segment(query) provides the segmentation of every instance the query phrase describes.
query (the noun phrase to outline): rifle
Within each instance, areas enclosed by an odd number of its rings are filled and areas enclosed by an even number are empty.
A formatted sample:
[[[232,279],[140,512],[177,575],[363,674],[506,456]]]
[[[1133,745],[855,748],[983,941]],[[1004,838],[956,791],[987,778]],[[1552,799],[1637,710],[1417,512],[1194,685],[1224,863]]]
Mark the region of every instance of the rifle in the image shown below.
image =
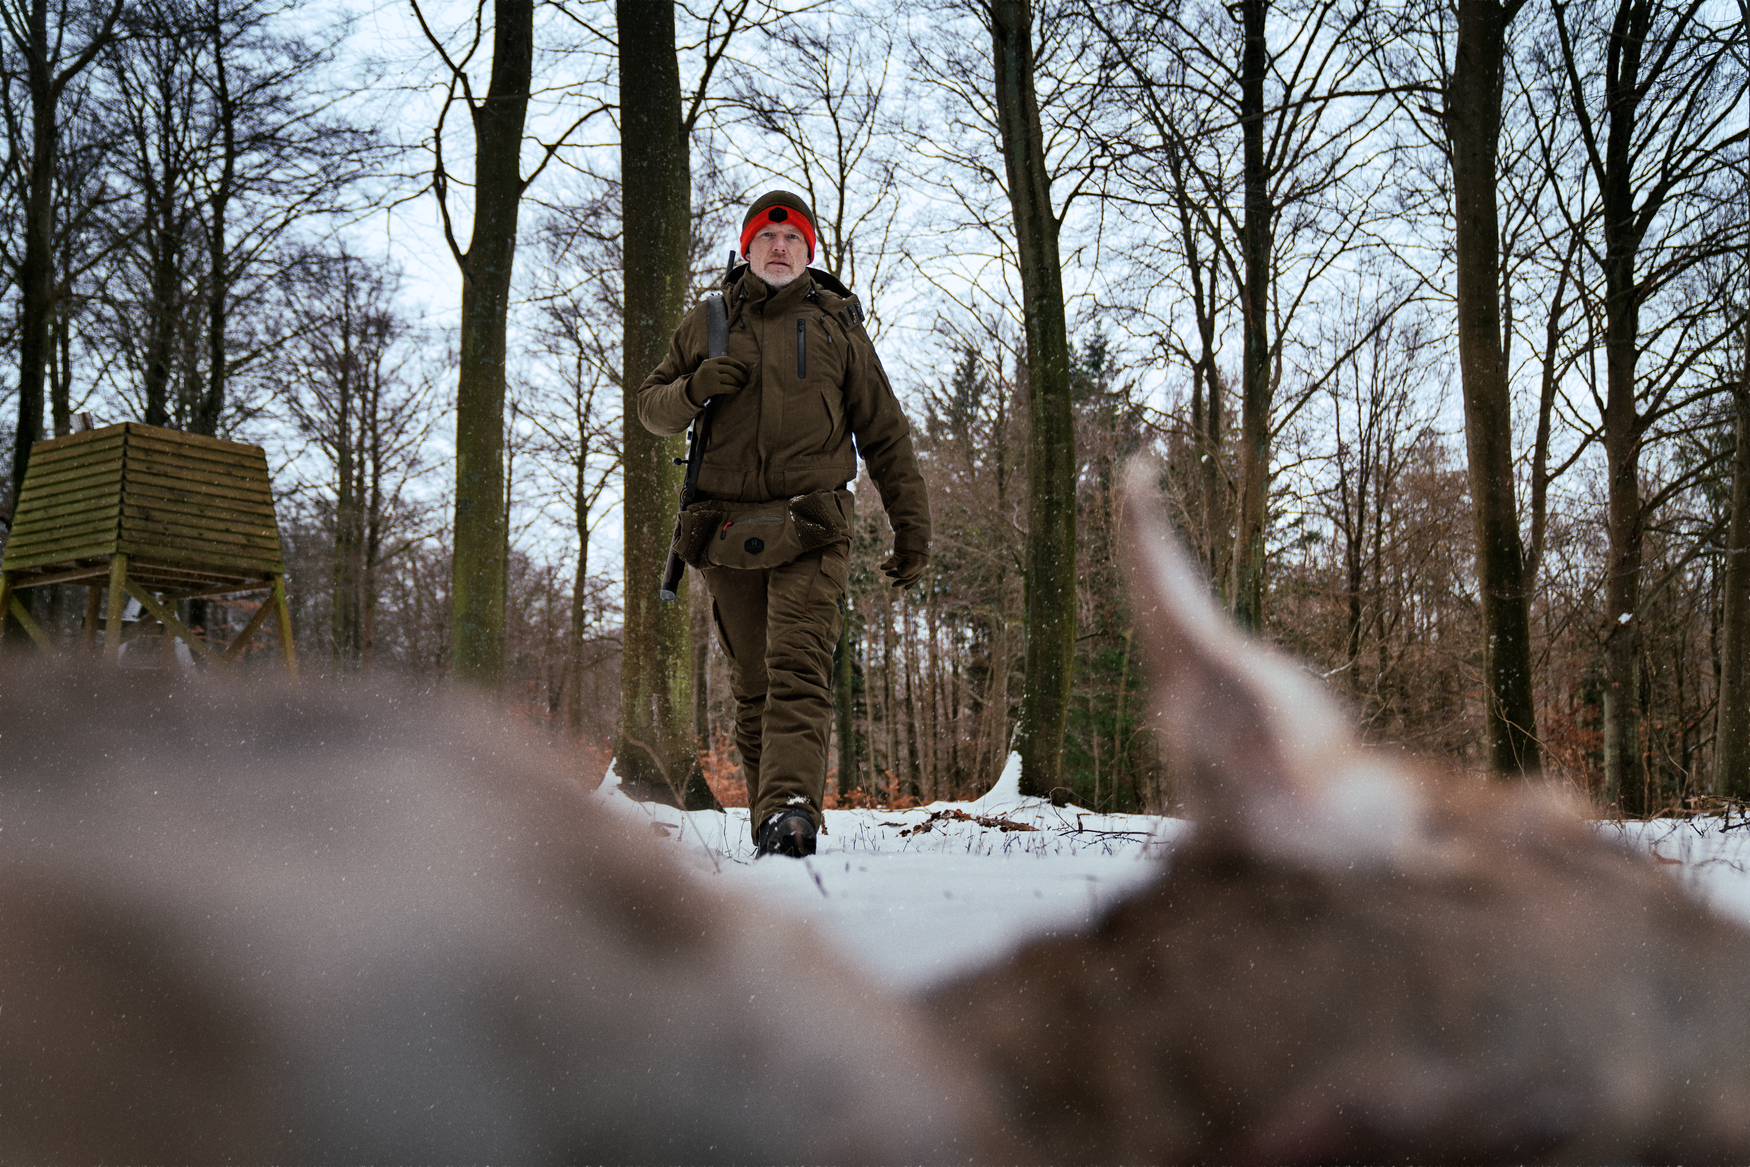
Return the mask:
[[[686,467],[680,499],[682,513],[697,500],[698,489],[697,484],[705,449],[708,443],[717,400],[713,397],[707,400],[688,433],[688,452],[686,460],[676,459],[675,463]],[[722,293],[712,293],[706,297],[708,332],[708,358],[727,354],[727,311]],[[677,598],[678,587],[686,566],[671,542],[659,591],[662,601],[671,602]]]

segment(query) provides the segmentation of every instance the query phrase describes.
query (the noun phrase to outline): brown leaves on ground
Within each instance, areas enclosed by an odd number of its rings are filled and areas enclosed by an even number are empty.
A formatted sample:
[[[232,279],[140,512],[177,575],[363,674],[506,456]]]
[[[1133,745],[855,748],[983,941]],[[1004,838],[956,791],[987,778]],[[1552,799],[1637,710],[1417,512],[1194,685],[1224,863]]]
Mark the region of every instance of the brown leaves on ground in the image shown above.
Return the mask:
[[[902,837],[918,835],[932,831],[940,822],[963,821],[974,822],[983,827],[1007,832],[1040,830],[1037,826],[999,817],[974,815],[957,808],[947,808],[942,810],[931,812],[925,820],[899,832]],[[883,825],[900,826],[900,823],[884,823]]]

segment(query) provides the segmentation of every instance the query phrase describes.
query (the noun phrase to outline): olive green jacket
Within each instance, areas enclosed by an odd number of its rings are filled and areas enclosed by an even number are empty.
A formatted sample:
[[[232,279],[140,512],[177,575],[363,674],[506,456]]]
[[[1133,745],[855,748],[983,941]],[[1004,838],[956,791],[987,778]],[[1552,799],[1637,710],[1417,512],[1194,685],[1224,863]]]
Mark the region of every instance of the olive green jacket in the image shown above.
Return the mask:
[[[862,324],[858,301],[830,275],[812,268],[785,288],[773,289],[741,264],[725,280],[729,354],[751,370],[747,387],[718,401],[697,485],[702,497],[744,502],[767,502],[840,487],[856,478],[856,454],[860,452],[895,530],[895,550],[928,551],[931,529],[927,492],[914,453],[909,426]],[[693,371],[707,358],[707,314],[703,302],[689,311],[673,336],[667,356],[642,384],[636,397],[639,420],[652,433],[667,435],[683,431],[703,407],[690,391]]]

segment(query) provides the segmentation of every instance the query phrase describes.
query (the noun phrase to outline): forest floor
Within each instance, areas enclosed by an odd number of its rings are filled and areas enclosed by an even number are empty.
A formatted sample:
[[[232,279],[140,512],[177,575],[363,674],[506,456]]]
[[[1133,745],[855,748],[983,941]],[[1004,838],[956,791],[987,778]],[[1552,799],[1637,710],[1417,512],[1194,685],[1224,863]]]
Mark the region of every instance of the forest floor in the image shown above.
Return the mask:
[[[994,961],[1033,939],[1085,928],[1116,902],[1160,872],[1173,842],[1188,825],[1181,819],[1153,816],[1104,814],[1018,795],[1013,766],[991,792],[974,802],[941,802],[913,808],[828,810],[816,857],[806,860],[755,860],[746,808],[684,813],[667,806],[634,802],[620,794],[611,770],[598,795],[618,814],[647,821],[653,833],[671,840],[680,862],[735,894],[777,906],[835,943],[842,956],[876,981],[901,992],[924,989]],[[1750,822],[1703,817],[1600,823],[1599,830],[1651,855],[1694,894],[1727,917],[1750,927]]]

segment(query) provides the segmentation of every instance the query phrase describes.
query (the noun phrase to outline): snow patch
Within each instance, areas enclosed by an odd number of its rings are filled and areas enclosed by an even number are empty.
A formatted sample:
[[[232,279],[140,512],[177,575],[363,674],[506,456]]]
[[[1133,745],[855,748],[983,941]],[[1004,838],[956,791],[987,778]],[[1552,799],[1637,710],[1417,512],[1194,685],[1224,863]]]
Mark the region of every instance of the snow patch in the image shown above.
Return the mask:
[[[1166,872],[1164,860],[1191,824],[1157,816],[1102,814],[1018,796],[1019,758],[1011,754],[996,787],[975,802],[941,802],[918,808],[829,810],[813,861],[755,861],[747,809],[685,812],[628,798],[611,766],[594,796],[639,834],[659,841],[682,866],[767,911],[779,911],[815,929],[830,947],[869,977],[899,991],[917,991],[996,962],[1034,939],[1088,928],[1113,906]],[[1750,926],[1750,824],[1700,820],[1598,824],[1599,831],[1669,861],[1664,868],[1723,917]],[[1405,808],[1362,767],[1329,796],[1322,820],[1325,829],[1352,845],[1372,834],[1385,851],[1402,830]],[[680,827],[656,835],[652,822]]]
[[[1116,903],[1163,872],[1161,858],[1186,824],[1154,816],[1100,814],[1018,796],[1018,758],[1012,757],[997,788],[978,802],[940,802],[917,808],[828,810],[812,861],[768,860],[756,864],[747,808],[682,813],[667,805],[638,803],[605,778],[599,797],[639,835],[658,839],[682,865],[740,897],[814,928],[827,945],[874,980],[902,992],[924,988],[997,961],[1035,938],[1088,928]],[[680,825],[658,835],[648,824]]]
[[[1688,819],[1657,819],[1649,821],[1607,821],[1596,824],[1603,835],[1618,838],[1628,847],[1651,855],[1661,862],[1661,868],[1679,882],[1694,898],[1705,904],[1718,915],[1741,925],[1750,926],[1750,827],[1743,818],[1728,821],[1714,816]]]
[[[1023,800],[1019,788],[1021,769],[1021,759],[1018,752],[1010,752],[995,785],[971,805],[983,811],[1019,803]]]

